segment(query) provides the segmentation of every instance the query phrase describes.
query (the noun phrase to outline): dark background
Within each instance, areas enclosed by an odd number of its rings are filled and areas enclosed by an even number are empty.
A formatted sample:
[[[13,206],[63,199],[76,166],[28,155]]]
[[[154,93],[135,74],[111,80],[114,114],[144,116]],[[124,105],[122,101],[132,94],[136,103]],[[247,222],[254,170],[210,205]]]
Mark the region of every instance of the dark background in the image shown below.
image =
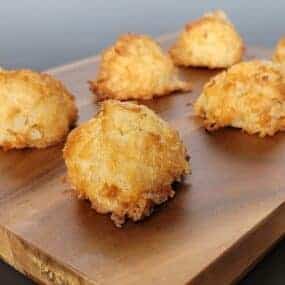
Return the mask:
[[[0,65],[7,68],[29,68],[42,70],[95,54],[108,45],[121,33],[130,32],[145,33],[155,36],[179,30],[187,21],[198,17],[206,11],[221,8],[225,10],[244,38],[247,44],[273,47],[280,36],[285,33],[285,1],[238,0],[210,1],[204,0],[200,1],[190,0],[171,1],[167,0],[146,0],[142,1],[128,0],[98,1],[84,0],[47,0],[43,1],[35,0],[0,0]],[[245,278],[239,285],[250,285],[254,284],[261,285],[285,285],[285,240],[280,243]],[[23,285],[32,283],[6,265],[0,262],[0,284],[19,284]]]

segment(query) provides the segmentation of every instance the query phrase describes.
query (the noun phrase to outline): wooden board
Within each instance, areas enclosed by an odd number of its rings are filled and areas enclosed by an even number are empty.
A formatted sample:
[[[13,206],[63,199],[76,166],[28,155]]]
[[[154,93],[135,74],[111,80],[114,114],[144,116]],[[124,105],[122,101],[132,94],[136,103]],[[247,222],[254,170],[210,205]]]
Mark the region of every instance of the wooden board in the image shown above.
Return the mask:
[[[174,199],[161,206],[153,216],[140,223],[129,222],[121,229],[115,228],[108,216],[100,215],[91,210],[87,202],[78,201],[69,190],[68,184],[64,183],[65,169],[61,154],[62,145],[42,150],[31,150],[0,152],[0,255],[9,264],[40,283],[61,285],[88,284],[186,284],[230,284],[247,271],[285,232],[285,134],[281,133],[271,138],[260,138],[244,134],[238,130],[226,129],[209,134],[194,120],[191,105],[200,92],[203,84],[209,77],[217,72],[200,69],[183,70],[184,75],[192,81],[194,86],[193,92],[188,94],[178,94],[146,102],[152,108],[179,130],[189,150],[193,172],[179,188]],[[64,82],[76,96],[80,111],[80,122],[85,121],[95,113],[97,107],[93,102],[86,81],[94,77],[99,59],[95,57],[48,71]],[[247,49],[248,57],[267,57],[271,54],[267,49]],[[166,48],[174,38],[170,36],[161,39]]]

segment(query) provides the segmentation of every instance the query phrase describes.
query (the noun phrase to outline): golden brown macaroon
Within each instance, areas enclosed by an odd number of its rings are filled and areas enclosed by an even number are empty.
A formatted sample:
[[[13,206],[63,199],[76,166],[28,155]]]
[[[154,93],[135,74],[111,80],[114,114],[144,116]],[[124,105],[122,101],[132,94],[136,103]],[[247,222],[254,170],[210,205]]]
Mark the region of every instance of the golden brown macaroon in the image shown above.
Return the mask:
[[[205,14],[202,18],[188,24],[187,24],[174,45],[170,50],[170,54],[175,64],[181,66],[192,66],[212,68],[226,68],[242,60],[244,48],[242,39],[223,11],[213,11],[215,12]]]
[[[166,56],[157,43],[148,36],[142,35],[127,34],[120,37],[115,44],[103,52],[99,71],[95,80],[89,82],[91,91],[96,94],[99,100],[110,98],[119,100],[136,99],[143,99],[141,100],[151,99],[156,96],[162,96],[177,91],[189,91],[191,88],[189,82],[185,82],[179,79],[178,71],[167,54]]]
[[[137,221],[150,214],[154,205],[162,203],[175,194],[171,186],[174,181],[179,181],[183,175],[189,172],[189,165],[186,158],[186,150],[179,137],[178,132],[174,130],[164,121],[157,116],[153,111],[142,105],[126,102],[121,102],[114,100],[107,100],[101,105],[101,110],[94,118],[75,129],[69,135],[64,150],[64,157],[67,167],[69,179],[80,198],[89,199],[94,209],[100,213],[111,213],[111,218],[117,226],[121,226],[127,218]]]
[[[279,40],[275,49],[273,57],[273,61],[279,63],[284,64],[285,62],[285,37],[284,37]]]
[[[71,126],[74,124],[77,117],[77,111],[73,97],[58,80],[47,74],[34,72],[29,70],[0,70],[0,147],[6,150],[15,148],[18,149],[30,147],[41,148],[56,144],[65,138]]]
[[[195,113],[203,119],[206,129],[210,130],[215,130],[222,127],[230,126],[242,129],[249,134],[258,134],[262,137],[268,135],[274,135],[277,131],[284,130],[285,126],[285,75],[284,70],[281,65],[268,61],[255,61],[243,62],[235,65],[226,71],[224,71],[212,78],[205,86],[202,93],[194,105]]]

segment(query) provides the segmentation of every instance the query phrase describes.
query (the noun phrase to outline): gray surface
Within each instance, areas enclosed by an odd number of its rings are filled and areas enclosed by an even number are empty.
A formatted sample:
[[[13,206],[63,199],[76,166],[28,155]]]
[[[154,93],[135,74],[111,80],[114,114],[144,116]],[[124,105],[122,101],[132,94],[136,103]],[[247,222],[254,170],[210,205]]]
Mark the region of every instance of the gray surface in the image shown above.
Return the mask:
[[[93,55],[112,42],[120,33],[129,32],[147,33],[153,36],[176,31],[189,20],[197,17],[207,10],[221,8],[226,11],[248,44],[257,44],[272,47],[280,36],[285,33],[285,22],[284,17],[285,1],[251,1],[245,0],[233,1],[192,1],[148,0],[140,1],[122,0],[110,1],[48,0],[44,1],[34,0],[14,0],[6,1],[2,0],[0,8],[0,33],[1,37],[0,64],[8,68],[20,68],[24,67],[42,70],[88,56]],[[250,285],[254,284],[263,285],[267,284],[274,285],[285,285],[285,241],[282,241],[239,285]],[[10,268],[0,262],[0,284],[19,284],[23,285],[32,283]]]
[[[197,17],[207,10],[218,8],[224,8],[248,43],[272,46],[278,37],[285,32],[284,19],[285,1],[250,1],[246,0],[236,1],[192,1],[148,0],[140,1],[122,0],[110,1],[48,0],[44,1],[34,0],[13,0],[7,1],[1,0],[0,17],[1,21],[0,30],[1,40],[0,63],[7,67],[28,67],[41,70],[94,54],[112,42],[118,34],[129,31],[157,35],[176,31],[188,20]]]

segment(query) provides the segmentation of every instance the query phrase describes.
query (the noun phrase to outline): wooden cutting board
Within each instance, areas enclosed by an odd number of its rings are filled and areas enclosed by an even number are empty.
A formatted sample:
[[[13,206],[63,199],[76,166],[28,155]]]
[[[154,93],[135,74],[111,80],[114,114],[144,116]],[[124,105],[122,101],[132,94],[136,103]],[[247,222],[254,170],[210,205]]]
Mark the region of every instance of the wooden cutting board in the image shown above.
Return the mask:
[[[251,267],[285,232],[285,132],[264,139],[244,134],[240,130],[227,129],[208,134],[193,117],[192,103],[199,94],[204,83],[217,72],[203,69],[182,70],[184,76],[193,82],[194,89],[192,93],[172,95],[145,103],[176,127],[180,132],[191,156],[192,173],[178,189],[175,198],[160,207],[154,215],[140,223],[129,222],[121,229],[116,228],[107,216],[96,214],[89,206],[88,202],[77,201],[64,179],[66,170],[62,158],[62,145],[42,150],[31,150],[0,152],[0,254],[3,259],[18,270],[40,283],[61,285],[94,284],[196,284],[229,284],[235,281]],[[98,64],[98,58],[94,57],[48,71],[64,82],[75,95],[80,109],[80,122],[87,120],[94,114],[97,108],[88,89],[86,81],[94,77]],[[257,57],[268,58],[271,51],[259,48],[248,48],[247,58]],[[171,35],[159,39],[166,48],[175,38]]]

